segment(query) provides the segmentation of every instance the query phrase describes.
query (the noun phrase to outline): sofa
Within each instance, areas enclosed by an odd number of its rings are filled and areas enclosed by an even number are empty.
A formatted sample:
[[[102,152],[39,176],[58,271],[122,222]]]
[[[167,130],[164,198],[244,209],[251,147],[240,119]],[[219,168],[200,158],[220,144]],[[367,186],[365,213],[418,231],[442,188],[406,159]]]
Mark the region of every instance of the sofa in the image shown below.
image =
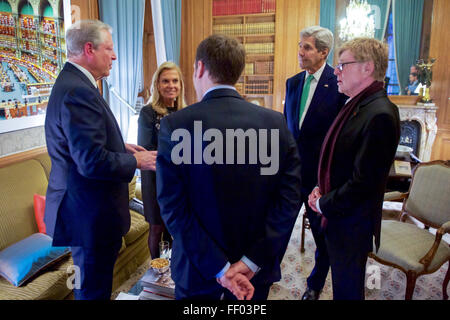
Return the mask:
[[[0,252],[6,248],[34,234],[39,232],[35,217],[33,198],[34,194],[45,195],[51,166],[51,162],[45,147],[10,156],[0,158]],[[73,276],[72,260],[69,254],[54,263],[47,266],[19,287],[14,286],[4,278],[0,276],[0,300],[46,300],[73,299],[73,291],[67,287],[67,279]],[[130,209],[131,225],[129,232],[122,239],[122,246],[114,268],[113,285],[113,291],[125,282],[149,257],[149,251],[147,242],[149,230],[149,226],[142,214]],[[130,184],[129,193],[130,201],[136,197],[136,189],[138,189],[137,196],[141,197],[140,185],[136,183],[136,176]]]

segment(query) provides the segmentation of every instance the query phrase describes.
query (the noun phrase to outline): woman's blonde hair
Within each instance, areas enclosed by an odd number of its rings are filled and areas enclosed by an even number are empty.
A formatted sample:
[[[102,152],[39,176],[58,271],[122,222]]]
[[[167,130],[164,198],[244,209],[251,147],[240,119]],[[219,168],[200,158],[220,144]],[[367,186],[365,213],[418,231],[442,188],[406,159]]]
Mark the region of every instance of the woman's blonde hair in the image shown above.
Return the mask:
[[[360,62],[373,61],[374,65],[374,71],[372,75],[374,79],[380,81],[384,81],[385,76],[388,65],[388,45],[378,40],[371,38],[356,38],[343,44],[340,48],[338,52],[339,57],[344,51],[349,50],[353,54],[355,59]]]
[[[161,75],[163,71],[168,70],[176,70],[178,74],[180,83],[180,92],[178,96],[175,101],[175,107],[177,111],[187,106],[184,97],[184,83],[181,71],[179,67],[174,63],[170,61],[166,62],[162,63],[156,71],[153,76],[152,83],[150,91],[151,95],[150,102],[153,108],[158,114],[165,115],[168,113],[167,107],[164,103],[158,89],[158,83]]]

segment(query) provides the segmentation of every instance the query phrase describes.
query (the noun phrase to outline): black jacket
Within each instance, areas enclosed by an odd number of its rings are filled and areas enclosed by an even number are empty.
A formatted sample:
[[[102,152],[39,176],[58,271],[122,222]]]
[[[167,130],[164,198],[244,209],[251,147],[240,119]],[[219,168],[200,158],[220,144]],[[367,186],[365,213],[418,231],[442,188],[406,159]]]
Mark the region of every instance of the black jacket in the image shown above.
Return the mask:
[[[327,237],[336,244],[340,243],[343,251],[348,247],[357,247],[371,252],[374,238],[378,248],[379,244],[382,206],[388,174],[400,139],[400,124],[398,108],[388,98],[385,91],[380,91],[362,101],[357,107],[344,126],[336,142],[334,156],[332,162],[330,179],[332,191],[322,196],[319,202],[320,208],[324,215],[328,220],[326,231]]]

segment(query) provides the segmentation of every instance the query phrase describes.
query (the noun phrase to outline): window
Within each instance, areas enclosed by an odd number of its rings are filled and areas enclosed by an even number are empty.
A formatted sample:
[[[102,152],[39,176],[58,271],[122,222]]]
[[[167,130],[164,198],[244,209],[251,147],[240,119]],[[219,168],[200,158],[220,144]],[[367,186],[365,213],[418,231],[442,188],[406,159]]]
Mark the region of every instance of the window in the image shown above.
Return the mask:
[[[396,95],[400,94],[399,82],[398,81],[396,65],[395,56],[394,38],[393,31],[393,24],[392,11],[391,9],[389,16],[388,26],[386,31],[385,40],[389,47],[389,57],[388,66],[386,74],[386,78],[389,78],[388,86],[386,88],[388,95]]]

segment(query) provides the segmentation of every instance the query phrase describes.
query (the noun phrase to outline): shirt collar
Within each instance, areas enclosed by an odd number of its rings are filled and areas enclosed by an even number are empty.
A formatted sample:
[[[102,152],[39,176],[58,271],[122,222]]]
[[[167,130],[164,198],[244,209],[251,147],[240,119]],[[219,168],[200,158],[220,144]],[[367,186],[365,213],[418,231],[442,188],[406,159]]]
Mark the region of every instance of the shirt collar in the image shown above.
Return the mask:
[[[208,89],[204,94],[202,98],[206,96],[206,94],[207,94],[212,91],[214,90],[221,89],[229,89],[237,91],[235,87],[230,85],[217,85],[215,86],[214,86]]]
[[[78,69],[87,77],[94,86],[96,88],[98,88],[97,83],[95,80],[95,79],[91,73],[86,69],[80,65],[72,61],[66,61],[68,62],[75,66]]]
[[[315,80],[318,82],[325,68],[326,62],[324,62],[322,66],[314,73],[312,74]],[[307,71],[307,76],[311,75],[308,72]]]

